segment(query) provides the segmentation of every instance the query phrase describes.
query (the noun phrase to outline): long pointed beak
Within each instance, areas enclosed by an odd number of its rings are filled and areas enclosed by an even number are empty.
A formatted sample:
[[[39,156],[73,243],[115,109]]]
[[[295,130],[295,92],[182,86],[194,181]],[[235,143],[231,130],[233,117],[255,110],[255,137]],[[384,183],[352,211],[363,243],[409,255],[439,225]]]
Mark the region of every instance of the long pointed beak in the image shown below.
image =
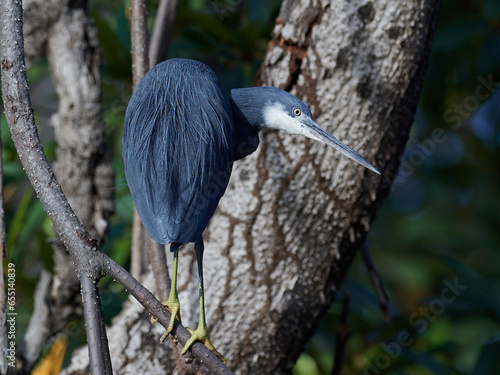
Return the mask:
[[[355,151],[349,147],[344,144],[322,128],[314,121],[310,117],[303,116],[306,117],[299,120],[305,125],[304,129],[308,136],[311,138],[324,143],[333,147],[340,152],[346,156],[357,162],[367,168],[380,175],[380,172],[370,163]]]

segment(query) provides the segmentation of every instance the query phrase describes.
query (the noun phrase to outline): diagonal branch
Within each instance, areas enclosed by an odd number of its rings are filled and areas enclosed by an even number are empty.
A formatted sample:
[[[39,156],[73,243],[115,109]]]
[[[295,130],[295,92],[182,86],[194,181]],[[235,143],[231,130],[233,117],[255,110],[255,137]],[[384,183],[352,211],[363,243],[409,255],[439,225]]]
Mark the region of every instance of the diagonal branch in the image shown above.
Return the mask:
[[[388,296],[383,285],[382,280],[376,269],[369,247],[368,243],[365,241],[360,250],[362,257],[364,263],[367,269],[369,276],[370,282],[373,288],[380,308],[383,314],[384,318],[388,323],[392,323],[393,317]]]
[[[348,320],[350,299],[347,281],[344,287],[344,295],[342,301],[342,306],[341,313],[336,336],[336,340],[334,358],[334,365],[331,372],[331,375],[341,375],[343,368],[347,346],[348,339],[351,334],[350,329],[350,325]]]
[[[24,43],[22,35],[23,27],[23,16],[21,3],[14,0],[1,1],[0,8],[0,46],[2,89],[6,119],[12,134],[12,138],[24,169],[56,231],[69,252],[74,256],[77,268],[82,275],[82,293],[88,295],[84,300],[87,329],[91,331],[98,331],[102,325],[98,320],[89,318],[89,314],[101,314],[97,311],[99,304],[98,296],[86,281],[89,277],[96,283],[101,275],[101,266],[92,260],[97,252],[96,242],[86,231],[72,210],[45,156],[36,128],[28,89],[24,56]],[[105,358],[109,358],[109,349],[103,343],[102,336],[95,341],[93,336],[88,336],[89,348],[101,346],[100,354],[94,350],[90,351],[93,375],[106,373]]]
[[[57,142],[56,159],[52,166],[66,196],[82,224],[100,243],[106,238],[110,214],[113,209],[113,171],[105,143],[105,132],[101,112],[101,76],[99,70],[101,63],[101,52],[98,45],[97,33],[86,11],[86,3],[71,7],[63,1],[58,0],[57,15],[51,14],[50,23],[41,23],[40,18],[47,20],[45,12],[43,17],[34,9],[52,10],[45,0],[33,0],[24,3],[24,14],[25,58],[35,56],[34,51],[45,54],[58,98],[58,111],[50,117],[50,124],[54,129],[54,135]],[[50,310],[47,315],[32,314],[29,325],[34,328],[27,331],[17,350],[18,360],[17,365],[29,374],[51,338],[60,334],[71,319],[81,319],[83,312],[80,302],[80,286],[72,257],[56,235],[51,243],[53,249],[54,271],[48,289],[41,288],[37,290],[45,290],[44,295],[36,299],[35,310]],[[40,40],[40,34],[44,35],[43,48],[35,48],[33,39]],[[39,29],[43,25],[46,30],[42,33]]]
[[[84,228],[72,210],[48,162],[39,139],[31,105],[24,61],[22,13],[21,3],[16,0],[0,1],[0,64],[4,105],[7,122],[11,131],[12,138],[24,169],[57,233],[69,252],[74,257],[81,283],[90,359],[91,374],[110,374],[109,354],[97,289],[97,282],[105,271],[123,284],[152,314],[156,316],[164,327],[168,327],[170,314],[157,299],[122,268],[98,251],[96,241]],[[195,343],[190,350],[196,357],[214,372],[220,374],[232,373],[201,343]],[[179,324],[174,327],[174,335],[182,345],[189,339],[190,333]],[[127,281],[136,281],[128,286]]]
[[[24,61],[22,30],[22,9],[19,1],[12,0],[1,1],[0,8],[0,47],[2,88],[5,113],[13,141],[25,171],[57,233],[70,252],[75,256],[77,267],[88,272],[93,275],[99,275],[100,268],[97,264],[86,262],[96,249],[95,242],[82,226],[69,204],[60,186],[44,153],[38,134],[31,105]]]
[[[102,263],[104,266],[106,273],[122,285],[165,327],[168,327],[170,320],[170,314],[161,303],[158,299],[122,267],[111,259],[106,254],[101,254]],[[215,374],[233,374],[217,357],[200,342],[196,340],[189,350],[193,355],[203,363]],[[183,345],[190,339],[191,333],[175,319],[172,335]]]

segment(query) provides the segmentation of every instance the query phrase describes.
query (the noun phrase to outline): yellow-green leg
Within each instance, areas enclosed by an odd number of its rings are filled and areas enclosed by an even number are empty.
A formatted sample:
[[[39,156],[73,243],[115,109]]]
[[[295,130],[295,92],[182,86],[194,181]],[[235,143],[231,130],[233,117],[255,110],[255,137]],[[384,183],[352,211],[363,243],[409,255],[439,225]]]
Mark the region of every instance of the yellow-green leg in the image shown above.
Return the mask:
[[[201,238],[195,242],[195,250],[197,258],[199,282],[199,323],[197,329],[193,331],[187,327],[191,334],[191,338],[186,343],[181,352],[181,354],[185,354],[190,347],[196,340],[200,341],[220,359],[223,363],[227,363],[225,359],[214,347],[209,338],[208,331],[205,318],[204,297],[203,274],[203,270],[202,261],[204,248],[203,239]]]
[[[177,280],[178,258],[178,252],[180,244],[172,243],[171,246],[171,251],[174,253],[172,275],[171,282],[171,286],[168,301],[161,303],[171,312],[171,318],[167,329],[160,339],[160,343],[164,341],[170,332],[172,332],[175,320],[177,317],[177,320],[181,321],[180,312],[180,305],[177,292]]]

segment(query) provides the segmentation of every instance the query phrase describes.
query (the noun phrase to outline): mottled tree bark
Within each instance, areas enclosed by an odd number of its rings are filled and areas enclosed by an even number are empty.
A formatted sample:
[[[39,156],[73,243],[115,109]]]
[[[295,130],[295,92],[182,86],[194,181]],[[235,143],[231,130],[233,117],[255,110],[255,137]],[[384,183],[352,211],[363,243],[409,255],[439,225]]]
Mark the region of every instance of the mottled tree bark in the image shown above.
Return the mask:
[[[258,374],[288,373],[332,301],[357,250],[364,241],[371,222],[388,191],[399,165],[399,158],[406,143],[417,105],[439,7],[439,1],[284,1],[257,82],[277,86],[290,91],[309,104],[316,121],[338,138],[358,151],[381,171],[382,176],[378,176],[341,155],[332,148],[300,138],[272,132],[261,133],[261,144],[257,152],[235,165],[230,184],[205,235],[206,243],[205,260],[207,317],[214,344],[228,359],[228,367],[239,373]],[[185,289],[181,294],[184,323],[192,327],[197,320],[194,252],[184,250],[180,254],[180,284]]]
[[[68,199],[76,214],[93,237],[101,241],[106,238],[110,215],[113,210],[113,173],[110,156],[105,149],[105,130],[101,111],[101,77],[100,72],[102,56],[98,44],[97,30],[84,8],[68,9],[63,11],[58,20],[53,26],[49,37],[47,53],[51,75],[59,100],[59,110],[51,119],[51,124],[55,130],[55,137],[58,143],[57,158],[54,168],[56,174]]]
[[[377,176],[326,146],[296,137],[269,132],[261,133],[261,144],[257,152],[236,164],[229,186],[205,235],[205,270],[207,318],[212,340],[216,347],[227,359],[229,368],[240,374],[288,374],[331,302],[357,250],[364,241],[371,222],[388,191],[399,165],[399,158],[406,143],[419,97],[440,4],[439,0],[409,1],[302,1],[284,1],[257,82],[281,87],[292,92],[309,104],[317,121],[338,138],[361,153],[383,173]],[[198,317],[196,262],[192,246],[185,246],[180,254],[179,283],[182,316],[184,325],[195,327]],[[112,352],[114,370],[127,372],[140,371],[143,365],[135,349],[132,354],[122,348]],[[148,320],[139,321],[135,319],[120,323],[117,317],[114,329],[119,325],[125,341],[136,340],[149,343],[150,331],[137,328],[139,324],[149,325]],[[146,357],[158,364],[151,350],[145,348]]]

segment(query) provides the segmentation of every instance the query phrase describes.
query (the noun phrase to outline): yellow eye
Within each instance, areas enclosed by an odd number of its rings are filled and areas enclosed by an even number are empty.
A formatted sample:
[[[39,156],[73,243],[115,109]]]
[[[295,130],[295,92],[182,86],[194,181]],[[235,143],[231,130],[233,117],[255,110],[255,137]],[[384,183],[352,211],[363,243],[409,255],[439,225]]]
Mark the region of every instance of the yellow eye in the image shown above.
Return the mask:
[[[296,116],[300,116],[301,114],[301,110],[298,108],[294,108],[293,110],[293,114]]]

